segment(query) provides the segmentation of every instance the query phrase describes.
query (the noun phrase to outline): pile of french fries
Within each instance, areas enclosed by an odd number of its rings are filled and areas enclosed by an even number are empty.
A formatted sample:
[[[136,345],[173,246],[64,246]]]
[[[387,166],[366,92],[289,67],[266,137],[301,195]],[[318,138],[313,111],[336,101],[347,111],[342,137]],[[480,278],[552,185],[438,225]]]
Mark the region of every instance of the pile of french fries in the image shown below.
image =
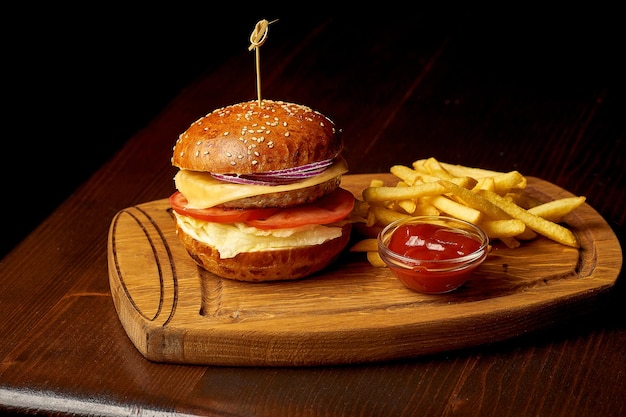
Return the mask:
[[[567,246],[578,248],[579,242],[576,236],[560,223],[563,217],[585,202],[585,196],[569,197],[541,203],[524,193],[528,180],[517,171],[501,172],[444,163],[432,157],[413,161],[412,166],[394,165],[389,170],[398,180],[395,185],[385,185],[382,180],[373,179],[363,193],[362,217],[366,227],[383,227],[400,218],[422,215],[446,215],[470,222],[482,228],[492,241],[497,239],[510,248],[518,248],[522,241],[532,240],[540,235]],[[378,254],[376,238],[367,238],[356,243],[350,250],[354,252],[367,252],[367,259],[374,266],[385,267]]]

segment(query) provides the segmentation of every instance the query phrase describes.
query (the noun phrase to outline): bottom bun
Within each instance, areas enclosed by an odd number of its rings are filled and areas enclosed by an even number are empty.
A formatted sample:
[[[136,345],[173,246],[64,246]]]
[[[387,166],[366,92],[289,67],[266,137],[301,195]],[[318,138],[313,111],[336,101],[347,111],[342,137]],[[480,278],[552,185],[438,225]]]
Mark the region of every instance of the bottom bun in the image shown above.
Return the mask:
[[[176,231],[184,247],[195,262],[201,267],[221,277],[238,281],[259,282],[299,279],[308,276],[325,268],[334,261],[347,245],[350,239],[351,223],[346,223],[343,227],[341,236],[318,245],[308,246],[290,249],[240,253],[232,258],[222,259],[217,249],[192,237],[186,233],[176,224]]]

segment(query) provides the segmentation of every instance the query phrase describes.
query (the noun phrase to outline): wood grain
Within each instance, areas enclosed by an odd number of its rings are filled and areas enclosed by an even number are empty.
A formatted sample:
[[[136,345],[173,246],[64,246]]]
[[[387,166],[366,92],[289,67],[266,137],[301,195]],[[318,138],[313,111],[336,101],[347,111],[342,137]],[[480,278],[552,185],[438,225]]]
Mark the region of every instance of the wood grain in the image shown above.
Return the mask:
[[[108,243],[109,283],[115,307],[124,329],[135,346],[147,359],[157,362],[243,366],[301,366],[369,362],[409,357],[478,345],[506,339],[566,320],[576,306],[593,299],[613,285],[621,269],[622,257],[620,246],[610,227],[592,207],[585,203],[565,220],[581,241],[580,251],[540,238],[512,250],[497,244],[475,277],[457,292],[441,295],[424,295],[408,290],[385,268],[372,268],[362,254],[346,252],[328,269],[307,279],[275,283],[247,283],[222,279],[197,267],[178,242],[167,199],[142,204],[120,211],[111,222]],[[562,188],[537,178],[529,177],[528,193],[543,201],[573,195]],[[358,197],[373,177],[391,180],[391,174],[345,175],[342,185]]]

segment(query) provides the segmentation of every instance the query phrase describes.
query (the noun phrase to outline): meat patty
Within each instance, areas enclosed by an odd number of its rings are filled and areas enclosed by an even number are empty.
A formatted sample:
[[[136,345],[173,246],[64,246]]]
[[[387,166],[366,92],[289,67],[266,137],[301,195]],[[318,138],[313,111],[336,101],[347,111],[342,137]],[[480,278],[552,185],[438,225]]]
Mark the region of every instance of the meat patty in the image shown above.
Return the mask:
[[[339,187],[342,178],[339,176],[335,178],[320,184],[302,189],[253,196],[227,202],[221,205],[221,207],[230,208],[243,208],[247,209],[252,208],[282,207],[283,208],[305,204],[313,201],[325,195],[330,193]]]

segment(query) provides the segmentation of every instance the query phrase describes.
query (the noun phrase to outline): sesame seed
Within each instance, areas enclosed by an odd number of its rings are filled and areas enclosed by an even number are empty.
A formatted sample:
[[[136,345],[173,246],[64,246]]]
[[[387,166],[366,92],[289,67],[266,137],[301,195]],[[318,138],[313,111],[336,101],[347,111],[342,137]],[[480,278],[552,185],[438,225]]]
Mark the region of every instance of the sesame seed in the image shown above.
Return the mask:
[[[235,161],[231,161],[230,164],[232,166],[236,165],[236,162]]]
[[[258,161],[257,160],[253,160],[252,163],[252,165],[254,165],[258,164]]]
[[[223,133],[223,136],[228,136],[229,134],[229,132],[227,131]]]
[[[285,138],[286,137],[289,137],[290,135],[290,134],[288,131],[284,133]]]
[[[227,152],[226,155],[228,157],[232,157],[232,154],[229,152]]]

